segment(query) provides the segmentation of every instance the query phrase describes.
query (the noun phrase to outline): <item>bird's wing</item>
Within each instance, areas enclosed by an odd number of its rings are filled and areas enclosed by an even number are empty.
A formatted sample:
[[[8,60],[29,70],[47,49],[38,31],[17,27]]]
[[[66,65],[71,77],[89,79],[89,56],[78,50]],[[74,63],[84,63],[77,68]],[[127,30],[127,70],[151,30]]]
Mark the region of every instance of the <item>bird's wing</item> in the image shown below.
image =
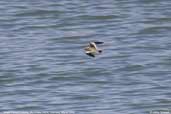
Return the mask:
[[[103,44],[105,42],[96,41],[93,43],[98,44]]]
[[[95,55],[91,53],[85,53],[88,55],[92,57],[95,57]]]
[[[96,44],[94,42],[90,42],[89,45],[91,48],[97,48]]]

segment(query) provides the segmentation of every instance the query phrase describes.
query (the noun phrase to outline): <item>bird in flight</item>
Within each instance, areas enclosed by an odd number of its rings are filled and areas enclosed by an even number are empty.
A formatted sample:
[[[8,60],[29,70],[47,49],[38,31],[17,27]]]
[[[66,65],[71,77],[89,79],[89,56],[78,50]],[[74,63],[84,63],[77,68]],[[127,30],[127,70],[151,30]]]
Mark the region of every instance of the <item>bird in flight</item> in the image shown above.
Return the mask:
[[[85,50],[84,48],[86,54],[92,57],[95,57],[96,54],[98,54],[102,53],[102,50],[97,47],[97,44],[102,44],[105,42],[101,42],[97,41],[95,42],[89,42],[89,44],[86,48],[85,46]]]

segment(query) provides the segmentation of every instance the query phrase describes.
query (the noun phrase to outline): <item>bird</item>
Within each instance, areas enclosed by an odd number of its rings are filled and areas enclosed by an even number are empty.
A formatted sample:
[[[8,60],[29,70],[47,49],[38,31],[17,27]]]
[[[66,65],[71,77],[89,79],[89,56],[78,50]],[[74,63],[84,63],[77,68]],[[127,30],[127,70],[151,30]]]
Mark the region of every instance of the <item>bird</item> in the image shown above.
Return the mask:
[[[84,48],[86,54],[90,56],[91,57],[95,57],[96,54],[98,54],[102,53],[102,50],[98,48],[96,44],[102,44],[105,42],[96,41],[94,42],[89,42],[89,45],[88,46]]]

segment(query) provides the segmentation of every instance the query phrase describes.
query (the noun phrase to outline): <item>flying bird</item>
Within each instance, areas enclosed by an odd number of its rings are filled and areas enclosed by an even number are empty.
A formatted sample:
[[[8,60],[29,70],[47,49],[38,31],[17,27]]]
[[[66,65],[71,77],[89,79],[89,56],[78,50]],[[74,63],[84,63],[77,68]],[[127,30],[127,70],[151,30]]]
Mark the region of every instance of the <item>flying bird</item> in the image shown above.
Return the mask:
[[[95,41],[97,42],[89,42],[89,44],[86,48],[85,46],[85,50],[84,48],[86,54],[92,57],[95,57],[96,54],[98,54],[102,53],[102,50],[97,47],[97,44],[103,44],[103,42]]]

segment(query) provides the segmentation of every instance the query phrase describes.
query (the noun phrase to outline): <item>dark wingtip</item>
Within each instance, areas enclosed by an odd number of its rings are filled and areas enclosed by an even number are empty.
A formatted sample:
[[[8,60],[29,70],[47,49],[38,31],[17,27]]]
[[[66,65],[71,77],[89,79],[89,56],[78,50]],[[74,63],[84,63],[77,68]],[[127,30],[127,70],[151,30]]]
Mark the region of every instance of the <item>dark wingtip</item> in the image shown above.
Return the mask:
[[[91,53],[85,53],[91,57],[95,57],[95,55]]]
[[[93,42],[96,44],[103,44],[105,42],[98,41]]]

